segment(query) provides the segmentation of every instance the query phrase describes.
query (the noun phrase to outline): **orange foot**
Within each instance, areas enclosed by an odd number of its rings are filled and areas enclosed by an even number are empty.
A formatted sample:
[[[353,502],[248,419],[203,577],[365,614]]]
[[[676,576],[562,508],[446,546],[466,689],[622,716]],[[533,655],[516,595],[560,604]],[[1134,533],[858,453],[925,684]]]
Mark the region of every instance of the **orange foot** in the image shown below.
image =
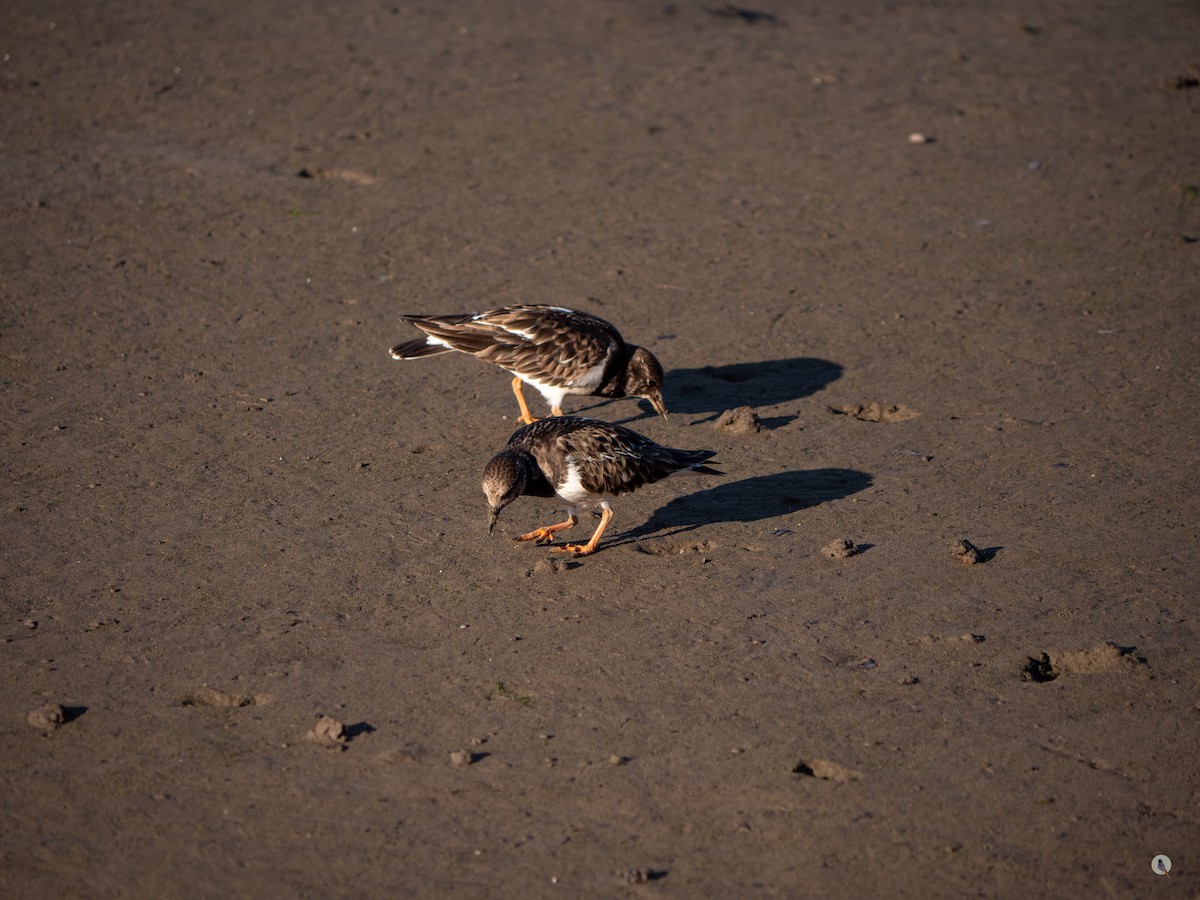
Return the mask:
[[[554,542],[553,531],[551,527],[541,527],[531,532],[514,538],[513,540],[518,542],[529,541],[533,541],[538,544],[549,544]]]
[[[561,546],[555,546],[550,549],[558,552],[568,553],[575,557],[589,555],[595,552],[595,548],[590,543],[586,545],[578,544],[569,544]]]
[[[564,546],[551,548],[556,551],[568,553],[576,557],[589,555],[595,552],[602,536],[611,520],[613,514],[611,508],[605,507],[602,512],[600,522],[595,532],[586,544],[568,544]]]
[[[541,527],[513,539],[518,542],[533,541],[538,544],[553,544],[555,533],[573,527],[578,521],[575,516],[570,516],[566,521],[554,525]]]

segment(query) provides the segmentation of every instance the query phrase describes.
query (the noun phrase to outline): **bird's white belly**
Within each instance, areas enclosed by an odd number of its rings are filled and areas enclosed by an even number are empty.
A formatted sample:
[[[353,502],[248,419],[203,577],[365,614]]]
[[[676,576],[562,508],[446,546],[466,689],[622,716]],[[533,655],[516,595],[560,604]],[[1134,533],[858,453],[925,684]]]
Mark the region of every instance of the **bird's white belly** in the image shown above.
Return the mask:
[[[569,394],[590,394],[602,384],[608,357],[565,384],[552,384],[515,371],[512,372],[529,386],[540,392],[550,406],[559,408],[564,397]]]
[[[579,392],[585,392],[589,393],[599,387],[602,382],[607,359],[597,365],[589,369],[579,376],[573,379],[570,383],[570,387]]]
[[[582,484],[579,469],[574,463],[568,460],[566,479],[554,488],[559,497],[575,506],[591,506],[599,503],[604,506],[609,495],[598,495],[587,490]]]
[[[563,398],[571,391],[565,386],[549,384],[530,377],[514,373],[526,384],[535,389],[543,396],[549,406],[553,408],[560,408]]]

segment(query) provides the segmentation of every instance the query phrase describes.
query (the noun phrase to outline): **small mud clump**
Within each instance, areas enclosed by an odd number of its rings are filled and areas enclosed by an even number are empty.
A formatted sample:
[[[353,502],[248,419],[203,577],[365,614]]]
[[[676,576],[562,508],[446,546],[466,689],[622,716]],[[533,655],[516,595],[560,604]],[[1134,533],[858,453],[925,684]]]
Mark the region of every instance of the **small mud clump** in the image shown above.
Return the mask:
[[[914,410],[901,404],[884,404],[877,402],[870,402],[852,405],[828,406],[829,410],[835,414],[846,415],[861,421],[877,423],[881,422],[888,423],[902,421],[915,417],[919,414]]]
[[[50,703],[29,712],[26,717],[26,721],[32,726],[48,732],[56,729],[66,722],[66,714],[64,708],[58,703]]]
[[[618,874],[619,879],[630,885],[634,885],[645,884],[665,878],[668,873],[666,870],[661,870],[634,868],[630,868]]]
[[[853,541],[847,538],[840,538],[832,541],[822,548],[822,554],[828,558],[834,560],[838,560],[847,558],[857,554],[860,551]]]
[[[724,412],[713,422],[713,427],[734,434],[748,434],[761,432],[764,427],[755,410],[748,406],[742,406]]]
[[[324,746],[335,747],[343,747],[348,739],[345,727],[342,722],[320,713],[314,726],[305,736],[307,740]]]
[[[814,759],[812,760],[801,760],[793,769],[793,774],[825,780],[844,783],[862,778],[862,773],[827,760]]]
[[[527,573],[527,577],[539,577],[560,574],[570,568],[567,563],[562,559],[556,558],[540,559]]]
[[[184,706],[205,706],[235,708],[249,706],[262,705],[269,702],[269,696],[265,694],[248,692],[226,692],[207,687],[201,687],[182,701]]]
[[[955,557],[964,565],[972,565],[980,563],[984,561],[984,556],[983,552],[969,541],[965,539],[960,539],[951,546],[951,550]]]
[[[1056,672],[1066,674],[1091,674],[1115,672],[1132,672],[1146,669],[1148,665],[1147,658],[1137,655],[1137,648],[1132,646],[1121,646],[1111,640],[1102,645],[1088,650],[1051,653],[1050,657]]]
[[[1030,656],[1021,670],[1023,680],[1039,683],[1049,682],[1057,678],[1059,673],[1055,669],[1048,654],[1043,651],[1040,660]]]

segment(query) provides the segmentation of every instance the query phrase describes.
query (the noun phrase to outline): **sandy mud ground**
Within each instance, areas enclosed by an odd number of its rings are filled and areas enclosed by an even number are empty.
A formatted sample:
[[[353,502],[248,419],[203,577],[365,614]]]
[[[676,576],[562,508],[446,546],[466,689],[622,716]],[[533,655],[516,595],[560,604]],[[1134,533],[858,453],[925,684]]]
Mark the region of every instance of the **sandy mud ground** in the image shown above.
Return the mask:
[[[0,566],[0,871],[7,897],[1012,897],[1196,897],[1200,892],[1197,412],[1200,407],[1200,17],[1193,2],[780,2],[744,9],[695,2],[103,2],[8,0],[0,6],[0,429],[4,527]],[[668,445],[716,450],[725,475],[670,479],[624,499],[600,553],[574,562],[507,539],[548,520],[537,500],[514,503],[489,538],[479,473],[513,429],[516,410],[505,374],[462,356],[396,363],[386,349],[413,334],[399,314],[471,311],[519,301],[559,303],[602,314],[664,361],[669,423],[638,401],[568,400],[567,410],[625,423]]]

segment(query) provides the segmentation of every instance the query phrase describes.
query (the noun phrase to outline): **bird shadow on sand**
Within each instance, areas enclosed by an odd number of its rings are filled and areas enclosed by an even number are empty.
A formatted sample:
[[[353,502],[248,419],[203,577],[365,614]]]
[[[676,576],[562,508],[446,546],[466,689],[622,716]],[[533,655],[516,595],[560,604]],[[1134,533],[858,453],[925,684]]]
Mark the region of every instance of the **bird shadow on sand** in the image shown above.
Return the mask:
[[[752,522],[792,514],[823,503],[844,498],[866,489],[873,484],[871,475],[857,470],[838,468],[808,469],[754,477],[726,483],[710,489],[677,497],[654,512],[646,522],[614,537],[612,545],[632,542],[662,532],[669,536],[689,531],[704,525],[719,522]]]
[[[801,357],[795,358],[671,370],[665,378],[666,388],[669,392],[668,408],[673,412],[692,415],[709,414],[707,421],[714,419],[723,411],[740,406],[767,407],[809,396],[841,377],[842,365],[823,359]]]
[[[767,407],[809,396],[841,377],[843,367],[837,363],[817,358],[794,358],[669,370],[664,379],[665,400],[670,414],[707,415],[693,424],[715,420],[724,411],[741,406]],[[648,401],[638,400],[640,413],[617,421],[624,424],[656,415]],[[591,415],[593,411],[615,401],[603,401],[577,410],[578,415]],[[769,428],[784,424],[795,417],[777,417],[762,421]]]

